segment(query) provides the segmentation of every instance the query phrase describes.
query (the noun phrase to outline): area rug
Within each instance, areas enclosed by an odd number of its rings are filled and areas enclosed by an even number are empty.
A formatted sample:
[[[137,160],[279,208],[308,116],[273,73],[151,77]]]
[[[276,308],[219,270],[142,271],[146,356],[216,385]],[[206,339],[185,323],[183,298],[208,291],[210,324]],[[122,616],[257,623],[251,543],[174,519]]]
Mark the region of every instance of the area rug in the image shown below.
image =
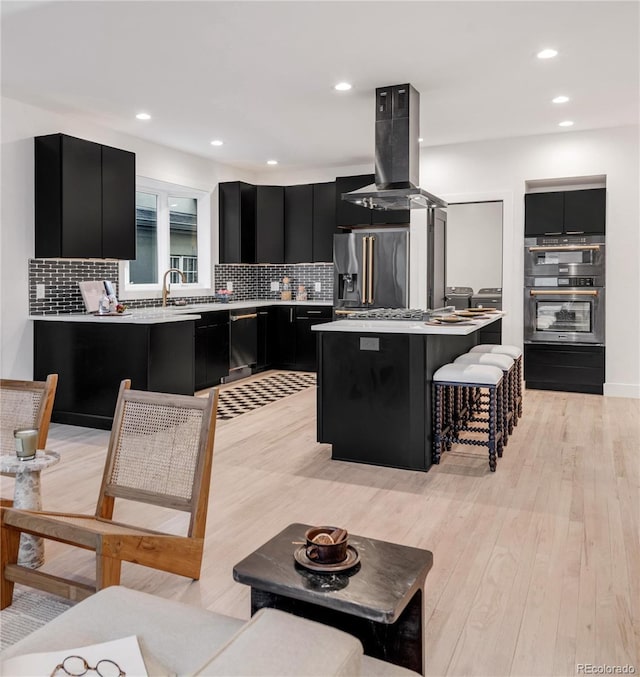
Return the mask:
[[[221,420],[228,420],[273,402],[279,399],[316,385],[316,377],[315,373],[290,372],[282,372],[246,383],[230,387],[220,391],[217,414],[217,418]]]
[[[74,603],[55,596],[44,593],[27,590],[15,590],[13,604],[0,612],[0,651],[5,649],[53,619],[71,607]]]

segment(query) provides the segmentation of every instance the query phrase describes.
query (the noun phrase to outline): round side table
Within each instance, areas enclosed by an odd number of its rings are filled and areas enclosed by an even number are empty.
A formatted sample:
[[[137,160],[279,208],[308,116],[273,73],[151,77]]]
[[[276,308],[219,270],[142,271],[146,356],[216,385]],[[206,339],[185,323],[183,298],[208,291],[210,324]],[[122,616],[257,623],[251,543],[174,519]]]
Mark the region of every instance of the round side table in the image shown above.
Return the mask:
[[[59,462],[61,456],[56,452],[38,449],[35,460],[21,461],[15,455],[7,454],[0,455],[0,472],[15,475],[14,508],[37,511],[42,509],[42,503],[40,475],[42,470]],[[18,559],[18,564],[31,568],[39,568],[44,562],[44,542],[41,538],[22,533],[20,543]]]

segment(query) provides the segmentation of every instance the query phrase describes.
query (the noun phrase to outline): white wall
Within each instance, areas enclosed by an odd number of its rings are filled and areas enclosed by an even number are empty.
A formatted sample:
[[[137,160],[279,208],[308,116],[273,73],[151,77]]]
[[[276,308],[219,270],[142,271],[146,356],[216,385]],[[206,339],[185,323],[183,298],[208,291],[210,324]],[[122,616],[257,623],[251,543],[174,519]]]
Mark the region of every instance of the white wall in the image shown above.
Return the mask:
[[[503,258],[503,304],[508,315],[503,322],[505,342],[522,344],[523,293],[524,195],[526,181],[571,177],[606,175],[607,196],[606,353],[606,375],[605,394],[613,396],[640,397],[640,179],[639,128],[635,126],[584,132],[573,132],[426,148],[421,152],[421,186],[451,202],[504,199]]]
[[[210,192],[212,196],[211,212],[213,224],[212,261],[217,261],[218,240],[217,233],[217,185],[219,181],[240,180],[255,181],[253,175],[195,156],[96,126],[81,118],[58,114],[9,99],[2,98],[2,129],[0,255],[0,375],[5,378],[33,379],[33,325],[28,319],[28,259],[34,257],[34,164],[33,136],[60,132],[136,152],[136,174],[143,176],[179,184]]]

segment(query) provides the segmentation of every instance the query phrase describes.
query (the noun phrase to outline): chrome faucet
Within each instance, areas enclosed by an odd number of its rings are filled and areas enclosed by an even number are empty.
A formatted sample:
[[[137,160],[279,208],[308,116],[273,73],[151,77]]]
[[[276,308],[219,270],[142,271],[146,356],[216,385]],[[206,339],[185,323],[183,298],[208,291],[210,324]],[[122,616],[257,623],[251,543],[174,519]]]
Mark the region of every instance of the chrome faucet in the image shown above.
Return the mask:
[[[186,283],[186,277],[183,271],[179,269],[175,268],[170,268],[165,272],[163,277],[162,292],[162,307],[166,307],[167,303],[167,298],[170,293],[169,284],[167,280],[168,275],[174,272],[180,274],[182,279],[182,283]]]

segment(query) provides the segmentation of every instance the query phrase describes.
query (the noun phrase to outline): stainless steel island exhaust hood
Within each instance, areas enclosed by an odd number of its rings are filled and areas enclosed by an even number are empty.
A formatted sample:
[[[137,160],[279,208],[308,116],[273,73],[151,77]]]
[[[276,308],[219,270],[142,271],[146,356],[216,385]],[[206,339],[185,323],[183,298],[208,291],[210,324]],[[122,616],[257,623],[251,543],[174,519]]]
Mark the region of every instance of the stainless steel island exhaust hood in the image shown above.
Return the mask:
[[[384,210],[402,210],[419,208],[446,207],[446,202],[419,187],[419,92],[409,84],[376,88],[375,157],[375,184],[341,195],[342,199],[371,209]]]

